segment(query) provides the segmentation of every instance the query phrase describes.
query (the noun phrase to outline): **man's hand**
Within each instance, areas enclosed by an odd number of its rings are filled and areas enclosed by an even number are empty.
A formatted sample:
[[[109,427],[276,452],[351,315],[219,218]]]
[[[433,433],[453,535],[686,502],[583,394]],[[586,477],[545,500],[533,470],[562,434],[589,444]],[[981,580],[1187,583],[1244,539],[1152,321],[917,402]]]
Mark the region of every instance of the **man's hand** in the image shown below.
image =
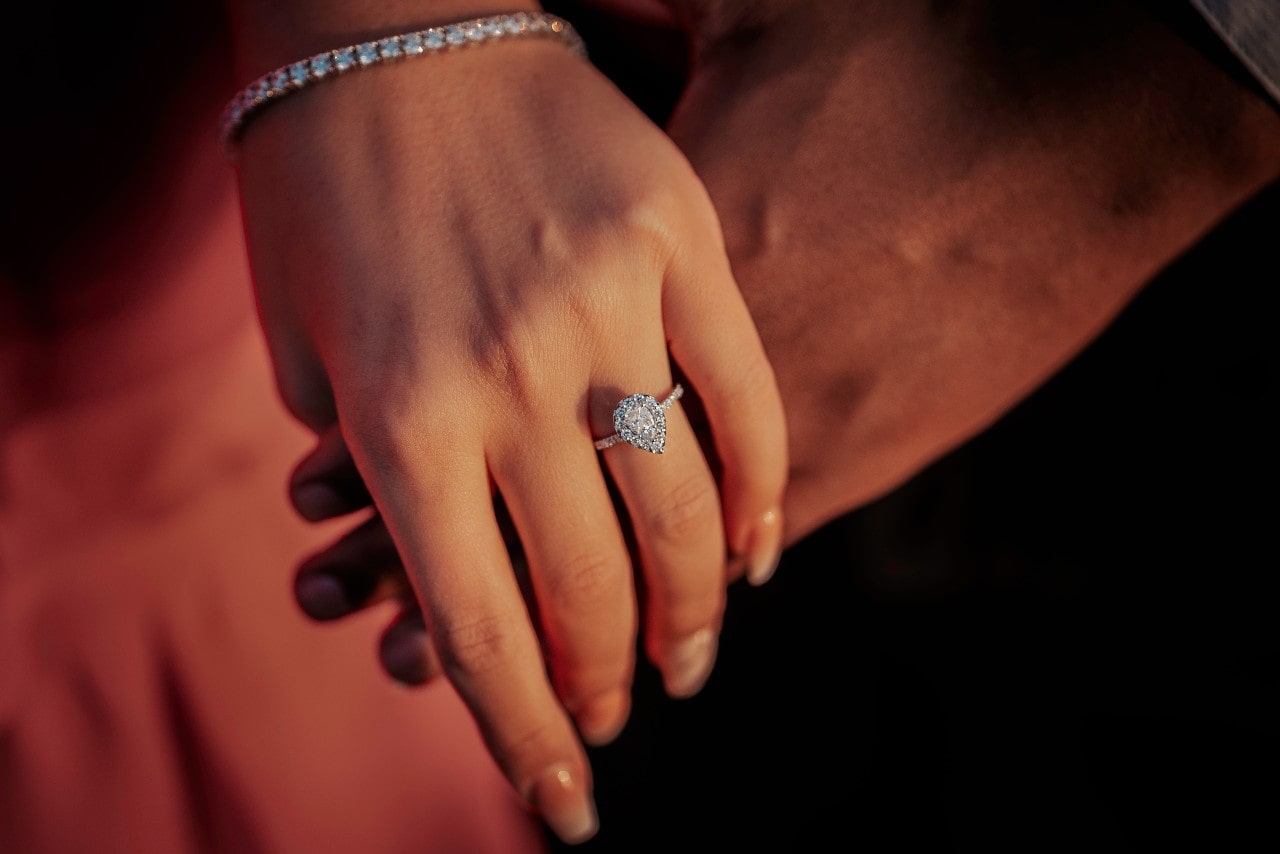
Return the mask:
[[[893,489],[1001,417],[1089,344],[1152,277],[1242,202],[1280,174],[1280,114],[1158,19],[1130,4],[755,2],[752,15],[726,16],[724,2],[687,0],[713,26],[713,36],[697,41],[693,77],[668,129],[690,158],[719,210],[733,267],[779,377],[789,426],[791,471],[785,508],[788,543]]]

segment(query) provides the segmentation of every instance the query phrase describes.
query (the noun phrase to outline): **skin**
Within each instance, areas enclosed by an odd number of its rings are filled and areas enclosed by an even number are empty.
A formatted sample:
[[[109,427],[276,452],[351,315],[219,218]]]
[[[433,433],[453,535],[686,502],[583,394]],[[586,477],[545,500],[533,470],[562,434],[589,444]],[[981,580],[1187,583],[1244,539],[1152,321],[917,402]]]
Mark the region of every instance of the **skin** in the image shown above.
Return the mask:
[[[1165,23],[1129,5],[981,3],[687,3],[674,5],[696,48],[689,85],[665,128],[696,169],[719,213],[732,267],[776,372],[787,413],[790,471],[784,507],[785,544],[884,494],[994,422],[1089,345],[1155,274],[1247,199],[1280,176],[1280,117],[1274,107],[1216,64]],[[432,641],[417,626],[415,601],[402,574],[395,544],[377,515],[299,569],[299,601],[316,616],[329,619],[393,597],[405,605],[383,641],[382,661],[389,674],[410,682],[427,681],[440,671]],[[319,519],[368,507],[341,435],[328,433],[299,468],[293,485],[327,483],[324,503],[294,493],[300,513]],[[318,577],[338,579],[347,599],[322,615],[309,608],[306,585]],[[506,543],[520,566],[520,544],[509,535]]]
[[[788,414],[791,468],[785,509],[788,545],[827,521],[885,494],[1001,417],[1091,343],[1153,276],[1255,193],[1280,176],[1280,115],[1274,106],[1216,66],[1176,31],[1135,5],[988,3],[831,3],[805,4],[806,14],[773,13],[767,38],[742,37],[742,28],[705,40],[689,89],[667,128],[694,164],[720,211],[733,266],[778,374]]]
[[[697,693],[714,664],[730,554],[765,572],[776,562],[782,530],[778,513],[786,472],[784,414],[772,370],[730,269],[714,207],[681,151],[590,64],[550,40],[528,39],[372,68],[291,96],[252,118],[236,153],[254,288],[282,399],[316,433],[339,433],[409,575],[440,668],[470,708],[493,755],[514,787],[566,842],[582,841],[597,828],[583,743],[613,739],[627,718],[638,633],[674,698]],[[244,79],[320,50],[490,12],[474,3],[246,3],[233,4],[238,60]],[[712,439],[706,455],[682,406],[667,409],[667,451],[656,457],[626,445],[598,453],[591,439],[613,433],[612,410],[623,396],[640,390],[662,399],[678,380],[696,393]],[[504,525],[524,543],[520,576],[513,571]]]

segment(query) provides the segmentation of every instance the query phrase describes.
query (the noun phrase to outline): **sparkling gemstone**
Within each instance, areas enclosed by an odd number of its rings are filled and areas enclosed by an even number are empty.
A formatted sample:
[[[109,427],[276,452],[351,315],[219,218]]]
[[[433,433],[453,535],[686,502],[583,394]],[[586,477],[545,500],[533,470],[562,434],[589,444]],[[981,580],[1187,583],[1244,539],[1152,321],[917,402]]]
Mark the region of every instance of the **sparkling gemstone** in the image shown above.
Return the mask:
[[[466,32],[459,26],[453,25],[445,28],[445,39],[448,44],[456,46],[463,44],[466,40]]]
[[[379,54],[378,46],[372,42],[367,42],[359,45],[356,49],[357,59],[362,66],[367,66],[377,62]]]
[[[422,36],[417,33],[412,33],[402,37],[402,46],[405,53],[413,55],[421,54],[424,50]]]
[[[516,16],[508,16],[503,20],[503,25],[507,32],[511,34],[519,34],[523,27],[522,20]]]
[[[329,55],[318,55],[310,60],[310,66],[311,73],[318,78],[322,78],[328,74],[332,69],[332,61]]]
[[[666,429],[665,414],[659,402],[651,396],[643,394],[634,394],[620,402],[614,413],[614,426],[621,438],[638,448],[653,453],[662,453],[665,447]]]
[[[379,41],[379,53],[385,58],[393,58],[401,55],[402,51],[401,45],[398,37],[390,37]]]
[[[467,26],[465,30],[466,36],[470,41],[475,42],[482,41],[485,37],[485,31],[482,23],[476,22]]]
[[[299,86],[303,85],[307,82],[309,66],[307,61],[301,61],[295,63],[289,67],[289,75],[290,79],[294,85]]]
[[[445,37],[443,32],[438,29],[432,29],[427,32],[424,42],[427,48],[431,50],[437,50],[445,45]]]
[[[653,414],[642,407],[638,407],[629,411],[624,419],[623,427],[635,435],[647,440],[653,437],[656,427],[656,422]]]
[[[355,62],[355,55],[352,48],[348,47],[340,49],[335,52],[335,65],[338,71],[345,71],[351,68]]]
[[[502,36],[505,32],[502,20],[496,17],[487,19],[483,25],[484,32],[489,37],[497,37]]]
[[[288,88],[289,82],[289,74],[284,70],[279,70],[272,75],[271,80],[271,85],[274,91],[282,91]]]

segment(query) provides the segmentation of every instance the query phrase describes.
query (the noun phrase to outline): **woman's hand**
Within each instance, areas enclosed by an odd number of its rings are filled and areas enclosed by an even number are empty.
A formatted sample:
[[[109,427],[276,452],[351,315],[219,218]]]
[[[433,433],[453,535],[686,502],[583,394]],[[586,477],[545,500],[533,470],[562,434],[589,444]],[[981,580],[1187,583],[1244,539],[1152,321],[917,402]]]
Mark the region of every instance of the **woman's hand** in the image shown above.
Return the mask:
[[[712,667],[725,596],[727,555],[741,556],[756,581],[768,576],[780,550],[780,504],[786,469],[784,420],[772,371],[728,266],[717,217],[701,184],[679,150],[597,71],[558,44],[525,40],[371,68],[291,96],[251,120],[239,154],[244,215],[260,312],[282,396],[293,413],[318,433],[342,438],[405,566],[440,666],[472,711],[493,754],[512,783],[567,841],[583,839],[595,830],[589,771],[579,738],[598,744],[613,738],[627,719],[637,631],[673,697],[697,693]],[[622,444],[597,452],[592,440],[614,433],[612,410],[626,394],[643,393],[662,399],[682,381],[705,413],[715,452],[705,457],[681,403],[666,410],[666,453],[653,454]],[[508,552],[511,534],[518,538],[526,573],[517,573]],[[641,563],[639,584],[632,574],[632,551]]]

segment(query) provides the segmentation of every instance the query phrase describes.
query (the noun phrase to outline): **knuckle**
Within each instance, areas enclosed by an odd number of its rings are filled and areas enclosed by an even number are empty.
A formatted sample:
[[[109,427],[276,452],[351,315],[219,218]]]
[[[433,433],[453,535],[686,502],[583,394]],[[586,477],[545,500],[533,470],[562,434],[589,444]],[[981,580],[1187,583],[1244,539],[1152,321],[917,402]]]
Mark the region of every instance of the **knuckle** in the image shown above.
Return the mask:
[[[444,622],[436,636],[437,653],[443,669],[455,684],[468,685],[499,670],[517,658],[519,643],[515,621],[497,613]]]
[[[371,480],[393,482],[426,477],[445,478],[451,470],[448,460],[461,460],[469,451],[466,426],[453,409],[427,403],[421,386],[404,390],[405,383],[389,383],[381,388],[371,385],[350,396],[341,413],[343,433],[353,452],[359,450],[361,474],[367,482]],[[429,455],[432,465],[424,465]]]
[[[353,446],[361,449],[367,465],[372,469],[367,474],[374,477],[387,476],[406,471],[414,459],[414,450],[418,443],[414,435],[416,419],[401,417],[391,412],[367,411],[376,407],[359,406],[360,412],[352,412],[345,425],[351,436]]]
[[[391,361],[373,368],[366,368],[358,374],[352,371],[337,388],[344,426],[364,435],[384,437],[407,416],[419,409],[421,384],[408,376]]]
[[[579,229],[559,219],[548,217],[539,219],[531,224],[524,249],[527,259],[535,264],[537,269],[543,272],[553,271],[571,263],[578,254],[580,243]]]
[[[576,222],[572,242],[574,257],[597,269],[608,267],[610,259],[625,257],[634,265],[637,260],[656,269],[665,268],[684,229],[682,224],[688,216],[688,205],[677,188],[659,180],[640,186],[629,186],[594,201],[589,215]]]
[[[616,560],[598,550],[578,552],[566,558],[558,560],[547,577],[547,591],[550,602],[571,612],[594,613],[599,603],[615,597],[625,573],[621,570]]]
[[[707,477],[693,477],[681,481],[667,493],[666,500],[649,513],[649,529],[653,536],[667,542],[681,542],[713,531],[719,519],[719,502],[715,484]]]
[[[619,214],[631,239],[639,246],[647,250],[653,261],[664,266],[671,255],[676,236],[680,230],[678,223],[683,211],[675,191],[662,185],[655,185],[625,205]]]

